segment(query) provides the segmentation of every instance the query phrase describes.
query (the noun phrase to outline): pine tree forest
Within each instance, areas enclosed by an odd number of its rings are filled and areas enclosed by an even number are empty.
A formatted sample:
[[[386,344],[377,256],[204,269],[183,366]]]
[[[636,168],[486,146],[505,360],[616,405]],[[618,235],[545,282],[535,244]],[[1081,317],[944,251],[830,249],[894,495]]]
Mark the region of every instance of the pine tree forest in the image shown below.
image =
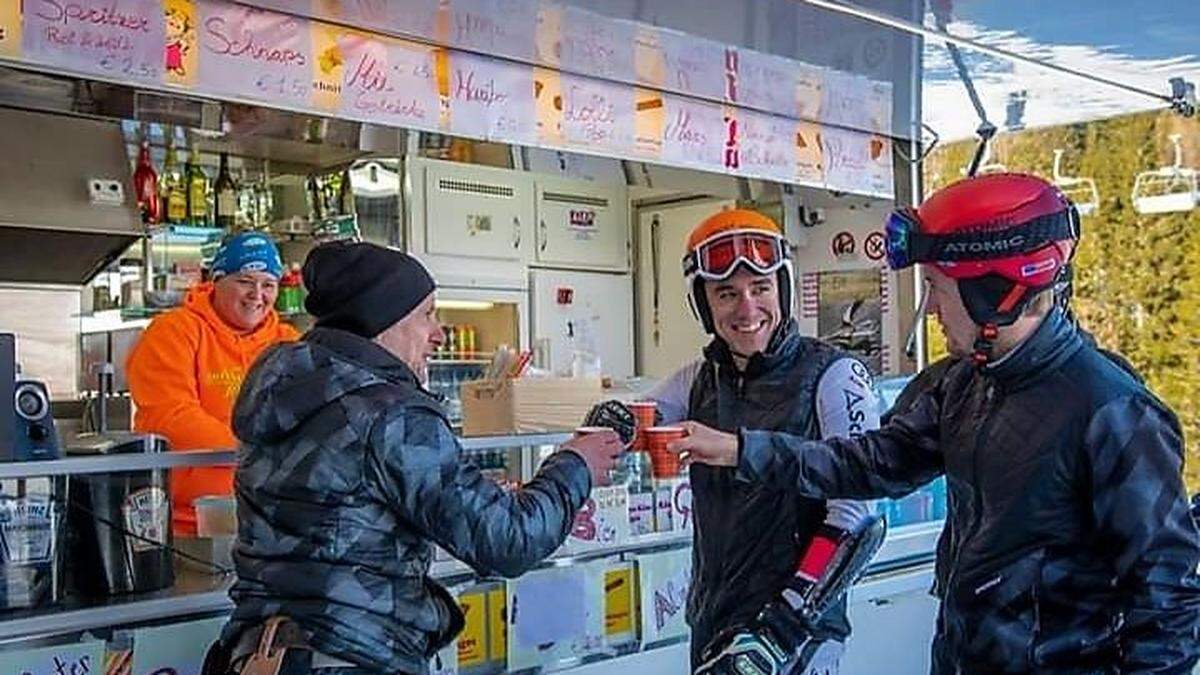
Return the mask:
[[[1138,173],[1172,165],[1175,157],[1170,135],[1182,135],[1183,166],[1200,170],[1200,120],[1182,118],[1167,112],[1151,112],[1080,124],[1002,133],[995,138],[989,164],[1000,164],[1007,169],[1051,178],[1055,149],[1063,149],[1062,175],[1094,178],[1101,199],[1096,213],[1084,217],[1082,242],[1075,258],[1075,293],[1073,305],[1082,325],[1104,346],[1125,356],[1137,367],[1155,393],[1175,410],[1185,431],[1188,455],[1184,471],[1191,492],[1200,491],[1200,342],[1200,209],[1161,215],[1141,215],[1133,208],[1132,191]],[[975,147],[972,140],[938,147],[924,165],[927,193],[960,179]],[[929,331],[931,360],[946,352],[940,331],[932,320]],[[1066,193],[1078,202],[1088,200],[1087,195],[1070,188]]]

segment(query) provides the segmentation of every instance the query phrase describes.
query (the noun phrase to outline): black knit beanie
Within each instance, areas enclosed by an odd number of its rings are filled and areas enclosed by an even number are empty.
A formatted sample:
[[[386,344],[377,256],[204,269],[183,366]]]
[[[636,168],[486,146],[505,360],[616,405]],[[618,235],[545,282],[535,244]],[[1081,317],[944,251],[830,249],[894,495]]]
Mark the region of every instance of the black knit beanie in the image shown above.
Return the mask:
[[[308,294],[305,303],[306,310],[316,318],[316,326],[345,330],[370,339],[410,313],[435,289],[435,282],[426,269],[418,260],[398,250],[367,243],[332,242],[315,247],[306,258],[303,268],[303,280]]]

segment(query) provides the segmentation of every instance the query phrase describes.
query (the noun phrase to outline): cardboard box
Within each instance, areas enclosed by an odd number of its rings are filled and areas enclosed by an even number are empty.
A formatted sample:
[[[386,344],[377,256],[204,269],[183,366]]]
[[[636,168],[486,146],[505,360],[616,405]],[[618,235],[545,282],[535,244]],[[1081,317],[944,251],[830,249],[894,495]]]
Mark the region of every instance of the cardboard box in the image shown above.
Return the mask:
[[[468,436],[559,431],[570,431],[581,425],[584,418],[592,406],[603,399],[604,392],[599,378],[520,378],[498,382],[480,380],[463,383],[460,391],[463,408],[463,434]]]

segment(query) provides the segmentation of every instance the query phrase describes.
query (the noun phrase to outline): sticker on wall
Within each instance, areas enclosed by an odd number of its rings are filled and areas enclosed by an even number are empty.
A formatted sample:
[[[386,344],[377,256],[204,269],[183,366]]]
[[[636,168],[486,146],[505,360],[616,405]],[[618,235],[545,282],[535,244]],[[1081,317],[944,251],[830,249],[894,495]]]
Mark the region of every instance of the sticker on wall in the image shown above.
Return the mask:
[[[643,645],[686,635],[689,630],[685,620],[687,597],[691,581],[691,552],[688,548],[636,556],[639,582],[641,627]]]
[[[18,58],[21,53],[21,37],[22,33],[20,8],[21,4],[19,0],[6,0],[0,3],[0,58]]]
[[[461,594],[458,598],[458,602],[464,617],[464,627],[458,637],[457,659],[460,667],[467,668],[480,665],[487,660],[486,618],[486,594],[482,592],[471,592]]]
[[[604,626],[603,568],[601,563],[590,563],[532,571],[509,583],[509,625],[508,670],[521,670],[538,666],[550,666],[588,655],[603,647]]]
[[[801,276],[800,286],[801,288],[801,316],[807,319],[816,318],[819,313],[819,276],[815,273],[806,273]]]
[[[566,144],[563,134],[562,118],[564,105],[562,91],[561,75],[559,71],[543,68],[534,68],[534,94],[538,139],[544,145],[561,147]]]
[[[358,45],[365,45],[373,40],[370,35],[319,22],[312,22],[311,29],[312,59],[312,105],[325,111],[346,114],[346,108],[343,104],[342,91],[344,83],[347,57],[346,50]]]
[[[163,7],[165,26],[165,67],[166,81],[170,84],[191,87],[196,83],[198,66],[198,46],[197,39],[198,16],[193,0],[164,0]]]
[[[637,88],[635,92],[635,154],[648,159],[656,159],[660,156],[662,149],[663,130],[665,123],[665,107],[662,93],[653,90]]]
[[[794,174],[796,183],[818,186],[824,186],[826,181],[824,155],[824,151],[821,139],[821,128],[819,124],[808,122],[799,122],[795,128],[795,165]]]
[[[489,591],[487,598],[488,622],[488,655],[490,661],[504,663],[507,657],[507,592],[505,586]]]
[[[869,259],[873,261],[881,261],[885,256],[886,252],[884,234],[877,231],[872,233],[865,238],[863,246],[864,255]]]
[[[818,337],[856,356],[866,364],[873,374],[877,375],[881,372],[882,338],[882,304],[879,271],[876,267],[862,270],[846,271],[828,271],[819,273],[819,290]]]
[[[848,231],[843,231],[835,234],[831,240],[831,253],[837,258],[841,260],[853,258],[856,251],[856,242],[852,233]]]

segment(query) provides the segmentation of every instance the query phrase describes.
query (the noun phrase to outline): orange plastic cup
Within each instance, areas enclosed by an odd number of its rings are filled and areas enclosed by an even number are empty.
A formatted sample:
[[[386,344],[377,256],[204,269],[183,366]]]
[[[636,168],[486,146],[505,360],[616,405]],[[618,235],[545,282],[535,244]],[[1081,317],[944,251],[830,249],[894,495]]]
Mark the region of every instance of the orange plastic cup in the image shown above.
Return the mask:
[[[634,450],[645,450],[647,449],[643,431],[649,428],[654,427],[657,407],[655,401],[632,401],[627,404],[636,419],[637,430],[634,441],[632,446]]]
[[[651,457],[654,476],[658,478],[665,478],[677,476],[681,473],[681,464],[678,454],[672,452],[667,449],[668,443],[686,437],[686,431],[681,427],[668,427],[649,427],[644,430],[647,449]]]

